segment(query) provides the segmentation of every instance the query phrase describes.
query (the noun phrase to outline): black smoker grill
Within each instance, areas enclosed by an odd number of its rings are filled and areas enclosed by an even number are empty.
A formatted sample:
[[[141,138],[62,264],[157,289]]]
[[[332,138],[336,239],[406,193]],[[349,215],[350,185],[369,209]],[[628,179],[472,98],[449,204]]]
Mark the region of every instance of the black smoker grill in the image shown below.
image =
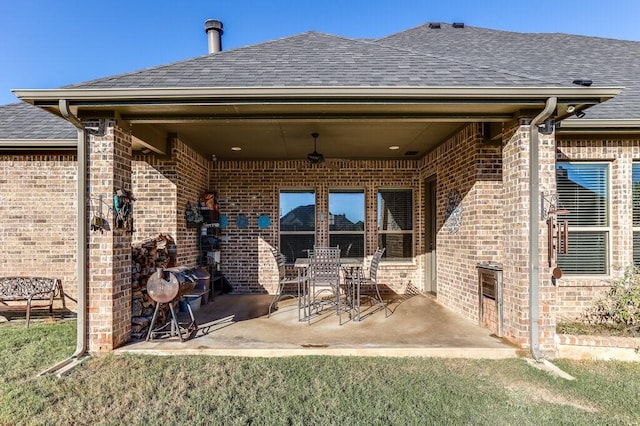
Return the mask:
[[[147,291],[150,297],[157,303],[154,312],[147,336],[146,341],[152,340],[157,337],[171,337],[178,336],[181,342],[194,336],[198,329],[190,304],[187,302],[187,310],[190,318],[190,322],[184,324],[179,322],[175,311],[177,303],[184,295],[192,291],[196,284],[198,277],[186,268],[172,268],[168,269],[160,269],[151,276],[147,283]],[[169,322],[159,327],[154,329],[159,309],[162,304],[167,304],[171,313]]]

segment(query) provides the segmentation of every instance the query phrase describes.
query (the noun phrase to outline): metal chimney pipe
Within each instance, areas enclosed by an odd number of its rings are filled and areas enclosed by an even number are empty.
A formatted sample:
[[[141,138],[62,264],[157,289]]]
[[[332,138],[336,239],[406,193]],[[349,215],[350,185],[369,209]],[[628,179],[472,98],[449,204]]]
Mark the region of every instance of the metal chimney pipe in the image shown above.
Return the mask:
[[[208,39],[208,54],[220,52],[222,49],[221,37],[223,33],[223,23],[220,21],[214,19],[210,19],[205,22],[205,31],[207,35]]]

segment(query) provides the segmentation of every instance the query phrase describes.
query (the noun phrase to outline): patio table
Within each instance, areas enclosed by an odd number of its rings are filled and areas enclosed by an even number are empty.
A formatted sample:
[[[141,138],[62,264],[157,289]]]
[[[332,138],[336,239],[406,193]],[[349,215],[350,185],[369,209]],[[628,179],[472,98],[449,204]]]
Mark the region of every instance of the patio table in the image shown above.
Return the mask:
[[[359,313],[359,297],[354,297],[359,294],[359,285],[360,281],[357,278],[362,270],[364,264],[362,259],[354,258],[340,258],[340,266],[343,272],[346,293],[345,298],[347,304],[351,309],[355,309]],[[310,262],[309,258],[297,258],[294,265],[298,272],[298,297],[299,321],[306,321],[308,317],[311,313],[306,302],[309,295],[309,282],[304,278],[306,274],[306,270],[309,266]]]

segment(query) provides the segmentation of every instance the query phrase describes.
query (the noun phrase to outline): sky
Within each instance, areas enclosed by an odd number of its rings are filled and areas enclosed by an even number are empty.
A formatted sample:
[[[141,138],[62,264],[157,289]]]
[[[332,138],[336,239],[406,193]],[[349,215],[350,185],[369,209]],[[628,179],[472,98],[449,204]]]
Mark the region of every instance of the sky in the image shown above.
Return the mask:
[[[0,0],[0,105],[18,101],[10,89],[37,89],[52,88],[178,61],[207,54],[207,42],[203,23],[210,18],[221,20],[224,26],[222,48],[228,50],[312,30],[354,38],[377,38],[430,22],[462,22],[466,25],[518,32],[559,32],[640,41],[640,0],[522,1],[508,0],[314,0],[226,1],[206,0],[111,0],[107,3],[82,0]]]

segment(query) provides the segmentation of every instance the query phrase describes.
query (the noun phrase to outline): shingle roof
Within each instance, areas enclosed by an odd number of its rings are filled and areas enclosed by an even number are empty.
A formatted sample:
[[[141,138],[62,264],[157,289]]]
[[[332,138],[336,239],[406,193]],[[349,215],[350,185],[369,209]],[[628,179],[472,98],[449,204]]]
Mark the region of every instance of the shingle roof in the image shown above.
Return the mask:
[[[493,70],[485,66],[470,65],[461,61],[415,52],[369,41],[351,39],[315,32],[308,32],[293,36],[259,44],[195,58],[162,66],[72,85],[67,88],[149,88],[172,87],[219,87],[346,86],[363,87],[374,86],[416,86],[433,87],[456,86],[492,86],[499,87],[522,86],[548,86],[552,84],[534,76],[527,76],[517,73]]]
[[[478,66],[515,74],[534,77],[558,83],[568,83],[577,78],[591,79],[595,86],[622,86],[626,89],[613,100],[589,109],[587,118],[615,119],[640,117],[640,82],[638,75],[640,68],[640,42],[581,36],[561,33],[519,33],[471,27],[455,28],[448,24],[441,24],[440,29],[432,29],[426,24],[377,40],[378,44],[396,47]]]
[[[595,86],[625,86],[625,91],[614,99],[590,109],[587,118],[617,119],[622,118],[640,118],[640,42],[589,37],[557,33],[518,33],[472,27],[456,28],[444,23],[439,29],[432,29],[426,24],[376,40],[351,39],[315,32],[310,32],[138,71],[75,84],[64,88],[268,87],[305,86],[337,87],[342,86],[366,87],[371,86],[460,87],[571,86],[571,81],[577,78],[592,79]],[[77,136],[74,127],[62,119],[25,103],[0,106],[0,139],[73,139]]]
[[[54,115],[39,108],[23,102],[4,105],[0,105],[0,139],[9,140],[38,139],[77,139],[77,134],[76,128],[68,122]]]

